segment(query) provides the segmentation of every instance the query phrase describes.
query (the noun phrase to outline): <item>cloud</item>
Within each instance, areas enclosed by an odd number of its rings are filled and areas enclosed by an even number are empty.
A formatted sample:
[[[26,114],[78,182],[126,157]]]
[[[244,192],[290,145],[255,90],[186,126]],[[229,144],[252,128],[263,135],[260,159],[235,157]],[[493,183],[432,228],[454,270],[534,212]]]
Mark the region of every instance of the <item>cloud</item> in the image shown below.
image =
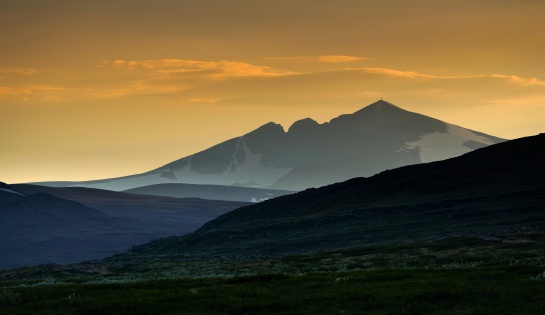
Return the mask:
[[[517,85],[526,86],[544,86],[545,88],[545,81],[542,81],[534,77],[530,78],[524,78],[519,76],[513,75],[509,75],[493,74],[489,77],[496,78],[506,79],[508,80],[512,83]]]
[[[293,75],[298,73],[289,71],[278,70],[268,66],[263,66],[237,61],[206,61],[179,59],[161,59],[134,61],[122,59],[104,62],[101,67],[129,70],[126,82],[118,82],[115,87],[89,89],[85,92],[86,97],[112,99],[132,95],[172,94],[181,93],[186,90],[215,82],[219,79],[244,78],[269,78]],[[209,97],[196,96],[184,99],[191,103],[216,103]]]
[[[192,103],[201,103],[214,104],[225,100],[227,98],[221,98],[203,97],[196,97],[194,98],[190,98],[186,100],[187,102]]]
[[[265,58],[271,60],[280,60],[300,62],[308,62],[329,63],[337,63],[350,62],[366,60],[367,58],[356,57],[352,56],[334,55],[325,55],[323,56],[305,56],[283,57],[271,57]]]
[[[456,76],[440,75],[432,75],[420,73],[413,71],[408,71],[400,70],[385,68],[349,68],[345,70],[356,70],[363,71],[368,73],[381,74],[389,76],[406,78],[417,79],[471,79],[485,77],[486,75],[461,75]]]
[[[149,60],[137,61],[117,60],[110,62],[106,62],[105,65],[109,65],[113,67],[130,69],[143,68],[155,73],[169,74],[192,73],[201,73],[216,77],[271,77],[289,75],[295,74],[295,72],[285,71],[274,69],[268,66],[263,66],[255,65],[243,62],[233,61],[205,61],[178,59],[160,59],[158,60]]]
[[[29,75],[36,74],[39,72],[38,71],[32,68],[9,67],[6,67],[0,66],[0,74],[10,74],[25,75]]]
[[[86,94],[92,98],[107,99],[112,99],[119,98],[132,94],[130,89],[126,88],[121,88],[117,89],[97,90],[95,90],[91,91]]]
[[[429,75],[421,74],[416,72],[410,71],[404,71],[392,69],[384,68],[358,68],[356,69],[348,69],[351,70],[360,70],[368,73],[379,74],[380,74],[397,77],[412,78],[424,78],[428,79],[433,78],[437,78],[439,77]]]
[[[353,71],[361,71],[373,74],[378,74],[401,78],[418,79],[475,79],[483,78],[504,79],[514,84],[522,86],[545,86],[545,82],[534,77],[526,78],[515,75],[491,74],[456,75],[433,75],[420,73],[413,71],[408,71],[385,68],[342,68],[344,69],[328,70],[324,72]]]
[[[187,89],[186,87],[171,82],[155,83],[148,80],[140,80],[123,85],[125,87],[105,89],[90,89],[85,93],[86,97],[104,99],[116,99],[131,95],[142,95],[165,94],[177,93]]]
[[[337,98],[343,95],[358,95],[362,86],[368,91],[373,91],[373,95],[359,95],[361,97],[368,97],[382,95],[389,90],[417,91],[442,95],[466,93],[476,86],[489,90],[498,88],[498,79],[521,86],[542,85],[542,81],[532,78],[498,74],[438,75],[409,70],[404,70],[381,67],[351,67],[337,66],[329,70],[310,70],[297,72],[237,61],[207,61],[180,59],[157,59],[134,61],[120,59],[103,63],[102,67],[122,71],[115,81],[101,87],[97,86],[85,90],[81,95],[87,98],[114,99],[135,95],[165,95],[164,99],[178,103],[211,104],[228,101],[246,102],[251,99],[281,99],[280,95],[298,98],[312,98],[323,91],[333,98]],[[299,61],[329,62],[364,58],[345,56],[317,56],[315,57],[287,57]]]
[[[406,71],[384,68],[357,68],[355,69],[347,69],[350,70],[357,70],[357,69],[371,73],[375,73],[398,77],[401,77],[417,79],[467,79],[486,78],[505,79],[509,81],[514,84],[524,86],[545,86],[545,81],[540,80],[534,77],[526,78],[515,75],[491,74],[460,75],[449,76],[445,76],[431,75],[419,73],[412,71]]]
[[[44,100],[55,101],[59,100],[59,98],[56,94],[56,92],[65,91],[66,89],[61,87],[46,85],[27,85],[29,86],[16,87],[0,86],[0,97],[18,97],[25,102],[31,98],[35,98]]]
[[[0,86],[0,95],[19,95],[26,94],[30,93],[28,91],[23,89],[10,87]]]
[[[512,98],[493,99],[486,102],[493,106],[499,105],[511,107],[514,106],[526,106],[545,107],[545,94],[539,94],[535,95],[530,95]]]

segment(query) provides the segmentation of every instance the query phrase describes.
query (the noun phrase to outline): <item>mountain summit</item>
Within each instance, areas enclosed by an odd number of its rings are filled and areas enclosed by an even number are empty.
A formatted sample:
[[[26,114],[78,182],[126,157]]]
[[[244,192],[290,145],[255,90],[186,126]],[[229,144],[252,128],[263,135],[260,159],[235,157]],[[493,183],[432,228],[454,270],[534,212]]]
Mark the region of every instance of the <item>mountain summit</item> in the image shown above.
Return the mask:
[[[105,180],[74,183],[70,185],[116,190],[124,190],[142,186],[165,183],[182,183],[249,186],[291,190],[301,190],[311,187],[317,187],[359,176],[370,176],[382,171],[406,165],[430,162],[455,157],[472,150],[505,141],[499,138],[446,123],[442,121],[402,109],[382,99],[354,113],[342,115],[322,124],[308,118],[297,121],[286,132],[281,125],[270,122],[242,136],[228,140],[205,150],[183,158],[143,174]]]

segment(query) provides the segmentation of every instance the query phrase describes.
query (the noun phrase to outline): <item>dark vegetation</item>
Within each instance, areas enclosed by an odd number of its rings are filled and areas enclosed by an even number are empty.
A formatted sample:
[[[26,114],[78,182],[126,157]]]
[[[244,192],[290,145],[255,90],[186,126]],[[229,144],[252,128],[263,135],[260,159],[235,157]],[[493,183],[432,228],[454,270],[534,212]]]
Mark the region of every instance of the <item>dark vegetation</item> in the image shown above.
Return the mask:
[[[0,275],[4,291],[0,292],[0,313],[5,314],[267,314],[275,313],[309,314],[351,313],[404,314],[542,314],[545,310],[545,234],[517,234],[502,236],[493,240],[463,238],[365,247],[306,255],[287,256],[283,258],[239,261],[225,260],[196,260],[163,262],[119,260],[115,257],[105,261],[67,266],[51,265],[4,271]]]

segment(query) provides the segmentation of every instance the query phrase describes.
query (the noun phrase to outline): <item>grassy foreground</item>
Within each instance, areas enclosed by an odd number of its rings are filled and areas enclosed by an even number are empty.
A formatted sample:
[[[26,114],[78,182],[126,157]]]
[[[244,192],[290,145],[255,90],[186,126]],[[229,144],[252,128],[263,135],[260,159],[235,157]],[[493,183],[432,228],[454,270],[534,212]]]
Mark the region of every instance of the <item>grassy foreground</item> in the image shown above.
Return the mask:
[[[162,260],[135,260],[129,257],[66,266],[52,265],[25,268],[0,272],[0,314],[336,314],[545,314],[545,236],[541,234],[506,235],[494,240],[470,239],[454,239],[373,246],[320,253],[251,261],[228,261],[212,260],[190,261],[176,260],[172,257]]]
[[[164,280],[119,284],[77,284],[11,288],[11,292],[20,300],[14,305],[4,305],[0,310],[2,314],[239,314],[262,314],[273,313],[310,314],[357,313],[386,314],[419,314],[426,313],[451,314],[545,314],[545,281],[535,276],[537,272],[534,268],[506,267],[489,267],[457,270],[388,270],[337,272],[302,275],[266,275],[226,278]]]

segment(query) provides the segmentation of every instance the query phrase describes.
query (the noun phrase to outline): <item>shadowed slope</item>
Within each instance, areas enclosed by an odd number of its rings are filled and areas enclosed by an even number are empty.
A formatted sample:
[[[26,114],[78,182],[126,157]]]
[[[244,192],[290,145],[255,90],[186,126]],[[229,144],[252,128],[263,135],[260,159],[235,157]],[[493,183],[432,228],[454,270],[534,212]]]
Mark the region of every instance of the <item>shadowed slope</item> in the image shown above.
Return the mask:
[[[84,260],[102,258],[116,253],[125,251],[131,247],[157,238],[175,235],[183,235],[193,231],[217,216],[247,203],[159,197],[138,195],[85,188],[56,188],[32,185],[2,185],[0,191],[0,269],[40,264],[49,262],[64,263],[72,263]]]
[[[243,255],[279,255],[317,251],[387,242],[394,242],[453,236],[479,236],[520,230],[543,229],[545,221],[545,139],[543,135],[519,139],[477,150],[460,157],[433,163],[409,166],[384,172],[369,178],[358,178],[317,189],[311,189],[292,195],[280,197],[263,203],[238,209],[210,222],[194,233],[185,237],[168,239],[148,244],[133,255]]]

